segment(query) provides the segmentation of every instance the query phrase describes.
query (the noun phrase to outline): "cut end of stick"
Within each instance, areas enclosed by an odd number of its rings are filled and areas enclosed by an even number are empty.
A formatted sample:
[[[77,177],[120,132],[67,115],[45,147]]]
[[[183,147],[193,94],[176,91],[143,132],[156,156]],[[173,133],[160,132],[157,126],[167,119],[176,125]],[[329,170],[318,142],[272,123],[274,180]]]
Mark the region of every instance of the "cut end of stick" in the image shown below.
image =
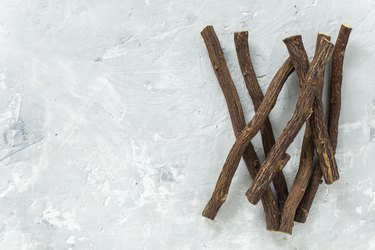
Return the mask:
[[[278,166],[280,171],[283,169],[291,158],[291,156],[289,154],[285,153],[282,159],[279,161],[277,163]]]
[[[212,216],[208,215],[203,212],[202,215],[204,217],[207,219],[212,220],[210,221],[214,221],[214,220],[216,216]]]
[[[344,28],[352,29],[351,25],[347,23],[343,23],[342,26],[346,27]]]
[[[214,220],[218,212],[221,205],[221,204],[217,206],[217,204],[212,205],[208,205],[211,203],[207,204],[207,205],[202,213],[202,216],[207,218],[211,220]]]
[[[285,234],[288,235],[292,235],[292,231],[282,231],[281,230],[277,231],[277,232],[281,233],[285,235]]]
[[[328,178],[326,178],[323,176],[325,184],[330,185],[337,181],[338,179],[339,181],[339,176],[331,176]]]
[[[247,191],[246,194],[247,198],[250,203],[255,205],[260,201],[261,197],[265,191],[265,189],[261,187],[260,188],[255,184],[256,180],[256,178],[253,180],[255,181],[250,187]],[[290,155],[289,155],[285,153],[283,156],[283,158],[276,162],[275,165],[277,166],[275,170],[278,172],[282,170],[290,159]],[[285,196],[282,200],[282,207],[285,202],[286,197]]]
[[[295,222],[301,223],[305,223],[307,219],[307,215],[303,216],[296,216],[294,220],[295,220]]]
[[[280,231],[279,230],[278,228],[274,229],[268,229],[267,227],[267,231],[274,233],[284,233]]]
[[[234,35],[237,36],[244,36],[242,35],[247,36],[248,36],[248,33],[250,32],[246,31],[237,31],[239,32],[234,32]]]
[[[330,37],[331,36],[326,33],[322,32],[318,32],[318,36],[319,35],[326,37]]]
[[[276,225],[274,225],[268,226],[267,224],[266,229],[266,230],[272,232],[277,232],[275,233],[279,232],[279,230],[278,225],[276,228]]]
[[[296,212],[294,220],[297,222],[301,223],[305,223],[306,222],[308,213],[306,209],[302,208],[300,210],[299,208]]]
[[[337,41],[340,41],[339,44],[341,43],[346,45],[349,38],[349,36],[352,30],[352,27],[347,23],[345,23],[341,25],[339,33],[337,39]],[[336,45],[338,45],[337,43],[336,41]]]
[[[255,199],[254,198],[250,189],[246,192],[246,196],[248,200],[251,204],[255,205],[260,201]]]
[[[201,34],[203,34],[209,30],[213,30],[214,29],[212,25],[207,25],[206,28],[205,26],[201,32]]]
[[[331,40],[331,36],[328,34],[321,32],[319,32],[318,35],[319,38],[324,38],[329,41]]]
[[[293,41],[302,41],[302,36],[300,35],[293,35],[295,36],[291,36],[283,39],[283,42],[286,44],[291,43]]]
[[[211,198],[204,209],[203,213],[202,211],[202,216],[212,220],[214,220],[220,208],[224,203],[226,199],[227,195],[225,195],[222,197],[218,196],[214,197]]]
[[[294,216],[293,216],[290,221],[290,219],[286,217],[283,217],[283,214],[282,217],[279,229],[280,232],[286,233],[291,235],[293,230],[294,222]]]
[[[236,32],[235,31],[234,36],[235,43],[242,40],[247,41],[248,39],[248,31],[238,31],[240,32]]]

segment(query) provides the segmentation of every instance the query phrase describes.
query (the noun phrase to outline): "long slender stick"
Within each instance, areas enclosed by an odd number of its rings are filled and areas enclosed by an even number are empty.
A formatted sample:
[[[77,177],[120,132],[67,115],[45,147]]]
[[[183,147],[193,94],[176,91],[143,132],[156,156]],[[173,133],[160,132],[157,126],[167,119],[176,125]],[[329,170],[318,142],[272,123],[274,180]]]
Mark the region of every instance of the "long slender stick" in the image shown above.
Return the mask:
[[[303,196],[309,182],[313,169],[314,146],[313,139],[312,128],[314,125],[311,117],[306,123],[306,127],[302,145],[302,147],[299,168],[283,210],[281,218],[280,231],[291,234],[296,210]],[[295,62],[301,67],[296,67],[299,77],[303,79],[309,66],[309,63],[307,54],[303,47],[301,36],[296,36],[284,40],[286,44],[290,47],[289,50],[294,50],[294,56],[298,54],[299,62]],[[321,98],[324,82],[324,69],[317,82],[317,87],[319,94],[319,98]],[[323,38],[330,40],[330,36],[320,33],[317,36],[316,48],[315,52],[319,51],[320,40]],[[293,56],[292,55],[291,58],[298,59]]]
[[[321,163],[320,165],[322,169],[323,175],[326,183],[330,184],[339,179],[339,175],[336,162],[334,156],[333,147],[332,147],[326,126],[324,122],[324,110],[321,98],[320,99],[318,94],[314,101],[313,112],[310,125],[308,125],[308,132],[312,132],[314,143]],[[294,64],[296,70],[303,87],[306,83],[305,82],[305,76],[308,70],[309,64],[308,57],[303,45],[301,36],[292,36],[284,40]],[[319,94],[322,91],[316,89]],[[323,74],[323,71],[320,73]]]
[[[338,128],[341,105],[341,91],[343,71],[343,66],[344,56],[351,31],[352,28],[348,24],[343,24],[340,29],[337,40],[335,46],[332,58],[332,68],[330,88],[330,99],[328,127],[328,133],[329,133],[333,149],[335,152],[337,145]],[[313,174],[310,183],[300,204],[298,208],[295,216],[295,220],[299,222],[305,222],[322,178],[322,173],[320,167],[315,166]]]
[[[215,189],[202,214],[206,217],[213,218],[221,206],[225,202],[232,179],[240,161],[242,155],[252,139],[260,129],[275,103],[276,103],[277,97],[287,79],[294,69],[291,60],[288,58],[283,64],[272,80],[261,104],[250,123],[245,127],[237,138],[232,148],[222,169],[216,184]],[[275,164],[280,168],[281,168],[279,164]]]
[[[242,32],[236,32],[234,35],[234,39],[238,61],[244,78],[247,89],[254,105],[255,111],[257,111],[264,97],[261,88],[257,79],[255,71],[251,59],[249,46],[248,39],[248,34],[247,30]],[[288,190],[286,181],[282,170],[275,175],[273,182],[273,184],[276,192],[279,208],[281,212],[288,195]],[[275,143],[275,138],[272,127],[271,123],[268,116],[265,121],[263,126],[260,131],[261,133],[262,141],[264,152],[267,157],[272,147]],[[287,156],[283,156],[282,158],[289,157]]]
[[[297,102],[295,112],[280,136],[276,142],[269,155],[263,164],[260,170],[246,194],[251,203],[256,204],[259,200],[265,189],[274,176],[276,172],[280,170],[275,167],[275,162],[284,154],[288,147],[292,142],[299,131],[305,122],[310,116],[313,110],[312,109],[316,94],[316,85],[318,77],[332,54],[333,46],[330,42],[323,38],[321,41],[319,53],[314,58],[305,80],[305,83],[300,92]]]
[[[332,70],[330,87],[329,110],[329,117],[328,122],[329,132],[334,149],[336,150],[337,145],[338,131],[339,121],[341,105],[341,91],[343,75],[343,68],[344,56],[349,37],[352,29],[348,24],[343,24],[340,29],[338,37],[335,46],[332,62]]]
[[[226,101],[230,115],[233,128],[235,135],[238,136],[246,124],[244,114],[241,105],[239,97],[231,76],[222,51],[220,43],[212,26],[208,26],[201,33],[207,48],[212,65]],[[266,217],[267,230],[277,230],[279,223],[279,211],[271,189],[269,187],[262,198],[263,207]],[[252,144],[250,143],[243,154],[243,158],[245,163],[252,178],[255,178],[257,170],[260,166],[260,162]],[[206,214],[207,217],[214,220],[217,210]]]

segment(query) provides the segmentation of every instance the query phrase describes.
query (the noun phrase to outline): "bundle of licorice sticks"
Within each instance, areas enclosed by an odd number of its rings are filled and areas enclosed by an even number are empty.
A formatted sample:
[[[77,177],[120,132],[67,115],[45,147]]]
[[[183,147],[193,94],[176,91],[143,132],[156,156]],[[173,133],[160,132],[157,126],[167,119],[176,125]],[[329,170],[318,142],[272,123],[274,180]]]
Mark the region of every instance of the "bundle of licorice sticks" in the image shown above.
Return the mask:
[[[343,66],[344,56],[351,30],[350,25],[342,24],[335,43],[330,43],[331,37],[323,33],[317,34],[315,53],[310,63],[300,35],[288,37],[283,40],[290,55],[275,74],[264,96],[259,83],[251,60],[247,31],[234,33],[234,41],[238,60],[245,84],[254,106],[255,113],[250,122],[246,123],[239,96],[229,70],[218,38],[212,25],[205,27],[201,33],[214,71],[225,98],[236,139],[230,151],[222,168],[212,195],[203,211],[202,215],[213,220],[226,199],[234,175],[242,157],[250,175],[253,180],[245,195],[251,204],[257,204],[261,199],[265,216],[267,230],[284,232],[291,234],[294,222],[305,222],[322,178],[326,184],[331,184],[340,178],[335,157],[338,134],[338,128],[341,105],[341,90],[343,75]],[[270,121],[268,117],[284,84],[294,70],[298,77],[300,89],[294,113],[278,138],[275,138]],[[298,172],[289,190],[282,170],[291,157],[285,152],[305,123],[305,128],[301,150]],[[328,120],[326,122],[322,97],[326,67],[331,69],[329,84]],[[261,163],[250,140],[260,131],[265,155],[265,160]],[[270,187],[271,181],[274,187],[275,195]],[[314,154],[319,159],[314,162]],[[331,67],[326,66],[330,61]]]

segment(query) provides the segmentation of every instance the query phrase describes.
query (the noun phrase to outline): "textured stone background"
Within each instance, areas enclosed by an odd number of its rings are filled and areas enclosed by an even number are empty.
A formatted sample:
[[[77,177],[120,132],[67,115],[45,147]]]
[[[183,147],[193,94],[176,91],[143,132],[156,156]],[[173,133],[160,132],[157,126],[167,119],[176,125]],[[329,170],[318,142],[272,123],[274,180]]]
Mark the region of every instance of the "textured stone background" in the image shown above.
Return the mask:
[[[158,1],[70,0],[1,0],[0,8],[0,249],[12,250],[93,249],[97,250],[132,249],[375,249],[375,189],[374,185],[375,137],[375,1],[288,1],[162,0]],[[333,42],[342,22],[349,22],[354,27],[346,56],[342,111],[337,159],[341,169],[341,180],[331,186],[321,185],[307,223],[295,225],[293,236],[267,232],[261,206],[250,205],[244,195],[250,181],[242,162],[234,178],[228,199],[214,222],[204,219],[200,214],[213,189],[217,177],[234,138],[225,102],[211,67],[200,32],[205,25],[214,25],[224,50],[248,119],[253,116],[253,108],[245,88],[234,51],[233,31],[249,30],[252,56],[262,89],[265,91],[273,75],[287,55],[282,39],[293,34],[302,34],[309,55],[313,55],[316,33],[323,32],[333,35]],[[287,82],[271,115],[271,119],[277,136],[291,116],[299,90],[295,75]],[[290,184],[297,170],[302,132],[288,150],[293,158],[285,169]],[[254,143],[261,157],[260,139],[256,137]]]

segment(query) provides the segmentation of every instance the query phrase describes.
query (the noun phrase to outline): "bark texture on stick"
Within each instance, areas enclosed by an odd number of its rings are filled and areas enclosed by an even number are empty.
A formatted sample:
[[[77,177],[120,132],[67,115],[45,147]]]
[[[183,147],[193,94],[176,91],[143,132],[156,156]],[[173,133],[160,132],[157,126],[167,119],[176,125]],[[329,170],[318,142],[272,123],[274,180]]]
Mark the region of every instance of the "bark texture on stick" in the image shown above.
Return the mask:
[[[278,171],[275,166],[275,164],[285,152],[294,139],[306,120],[309,118],[313,110],[313,105],[316,95],[316,85],[318,78],[332,54],[333,46],[330,42],[322,38],[318,53],[314,58],[310,67],[303,86],[300,92],[297,102],[295,112],[280,136],[276,142],[269,155],[263,164],[260,170],[246,194],[247,194],[248,200],[255,205],[259,200],[269,183],[273,178],[275,173]]]
[[[341,106],[341,90],[343,71],[344,56],[351,31],[352,28],[349,25],[343,24],[340,29],[332,57],[332,67],[329,100],[330,100],[329,105],[328,131],[334,152],[336,150],[337,142],[339,118]],[[295,220],[302,223],[306,221],[309,212],[312,204],[320,183],[321,183],[322,173],[320,167],[315,166],[309,185],[295,215]]]
[[[294,223],[294,219],[297,208],[303,196],[308,184],[313,171],[313,166],[314,148],[312,130],[313,122],[311,117],[306,123],[306,127],[303,140],[299,168],[292,186],[284,208],[282,212],[280,227],[280,231],[291,234]],[[291,57],[293,60],[298,75],[301,81],[302,81],[307,73],[309,65],[308,57],[303,45],[301,36],[295,36],[284,40],[287,46],[289,51],[293,50]],[[324,68],[317,81],[317,86],[319,94],[319,98],[321,98],[324,82]],[[329,42],[330,37],[320,32],[317,37],[316,48],[316,54],[319,49],[320,40],[325,37]]]
[[[329,113],[328,126],[332,144],[335,150],[337,146],[338,130],[339,121],[341,106],[341,91],[343,75],[343,65],[346,48],[351,31],[352,28],[349,25],[345,24],[341,26],[338,37],[336,42],[332,60],[332,70],[330,86],[329,107]]]
[[[324,86],[325,72],[325,68],[322,72],[322,75],[319,76],[319,79],[317,83],[317,88],[320,98],[322,98],[323,94]],[[331,36],[328,35],[324,33],[318,33],[316,43],[315,52],[314,56],[315,56],[319,49],[320,40],[323,38],[324,38],[329,41],[331,41]]]
[[[238,61],[242,72],[247,89],[254,105],[255,111],[257,111],[260,106],[264,96],[258,81],[256,75],[251,59],[249,46],[248,39],[248,34],[247,30],[242,32],[236,32],[234,35],[234,39]],[[282,170],[275,175],[273,183],[276,193],[280,212],[284,206],[286,200],[288,195],[288,190],[286,181]],[[264,122],[263,126],[260,131],[265,155],[267,157],[270,151],[275,143],[275,139],[273,131],[272,126],[268,117],[267,117]],[[281,158],[290,158],[290,156],[285,155]]]
[[[324,122],[324,110],[320,95],[319,94],[321,91],[317,89],[318,85],[317,81],[315,90],[318,94],[314,100],[312,117],[307,124],[307,132],[312,133],[315,146],[321,163],[320,165],[322,169],[323,175],[327,184],[331,184],[339,178],[339,175],[334,155],[327,128]],[[301,36],[292,36],[284,40],[294,64],[302,86],[306,84],[305,78],[309,67],[308,57],[303,45]],[[323,75],[323,71],[319,73]],[[306,152],[302,152],[303,155]]]
[[[239,97],[226,63],[220,43],[212,26],[207,26],[202,32],[202,36],[206,45],[213,68],[225,98],[230,115],[234,132],[237,137],[246,124],[245,119]],[[262,199],[263,206],[266,217],[267,230],[277,230],[279,223],[279,212],[276,201],[272,193],[271,187],[267,189]],[[251,142],[247,147],[243,155],[244,161],[252,178],[255,178],[257,171],[261,164]],[[205,210],[202,215],[208,218],[214,219],[222,203],[222,200],[218,200],[215,205],[209,210]]]
[[[253,138],[260,129],[265,120],[269,114],[277,99],[277,97],[281,90],[285,82],[294,69],[291,60],[288,58],[277,72],[270,84],[270,85],[258,110],[249,124],[245,127],[237,138],[231,150],[221,171],[211,198],[204,209],[203,214],[206,217],[215,217],[211,215],[215,213],[225,201],[227,196],[232,179],[240,161],[242,155]]]
[[[313,134],[314,144],[316,148],[316,151],[319,157],[319,165],[321,169],[322,173],[324,179],[326,184],[331,184],[335,181],[339,179],[339,174],[337,165],[335,157],[335,153],[330,141],[324,115],[324,108],[321,99],[315,97],[314,104],[314,111],[312,115],[312,119],[314,126],[312,126],[313,130]]]

